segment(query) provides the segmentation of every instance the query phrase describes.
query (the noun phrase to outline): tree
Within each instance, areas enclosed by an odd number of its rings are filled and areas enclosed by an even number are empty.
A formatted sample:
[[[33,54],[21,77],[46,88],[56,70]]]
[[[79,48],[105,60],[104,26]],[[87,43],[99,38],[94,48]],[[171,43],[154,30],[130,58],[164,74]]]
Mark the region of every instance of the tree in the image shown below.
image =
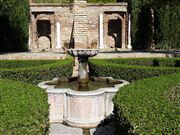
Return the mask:
[[[16,0],[1,0],[0,3],[0,32],[1,30],[0,37],[0,42],[1,46],[0,48],[0,52],[7,51],[20,51],[27,50],[28,33],[28,29],[29,11],[29,5],[27,0],[20,0],[22,1]]]
[[[129,11],[131,14],[132,30],[131,28],[132,45],[134,49],[149,49],[155,45],[156,48],[165,49],[180,49],[180,33],[179,29],[180,25],[179,19],[180,21],[180,4],[179,0],[170,0],[172,1],[166,0],[117,0],[122,2],[127,1],[129,6]]]

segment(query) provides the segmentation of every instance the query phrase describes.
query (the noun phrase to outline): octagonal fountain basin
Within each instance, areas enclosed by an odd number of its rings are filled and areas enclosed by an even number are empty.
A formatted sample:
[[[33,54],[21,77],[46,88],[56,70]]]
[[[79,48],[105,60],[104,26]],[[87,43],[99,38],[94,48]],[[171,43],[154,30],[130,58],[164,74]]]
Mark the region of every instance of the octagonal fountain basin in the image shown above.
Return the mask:
[[[112,113],[114,105],[113,104],[112,99],[115,94],[118,90],[120,88],[125,85],[130,84],[127,81],[114,79],[110,77],[90,77],[89,80],[90,80],[89,84],[93,86],[93,89],[85,88],[82,89],[77,86],[75,86],[76,82],[79,79],[75,78],[68,79],[62,80],[58,79],[54,79],[51,81],[41,82],[43,83],[38,84],[38,86],[46,90],[48,94],[48,102],[50,105],[50,122],[56,123],[58,122],[63,123],[63,122],[69,125],[74,127],[89,128],[95,127],[104,119]],[[68,88],[68,84],[69,82],[69,87],[73,86],[76,90],[73,90],[73,88]],[[100,83],[99,88],[95,86],[95,88],[94,85],[98,84],[99,83]],[[62,88],[61,86],[62,83]]]

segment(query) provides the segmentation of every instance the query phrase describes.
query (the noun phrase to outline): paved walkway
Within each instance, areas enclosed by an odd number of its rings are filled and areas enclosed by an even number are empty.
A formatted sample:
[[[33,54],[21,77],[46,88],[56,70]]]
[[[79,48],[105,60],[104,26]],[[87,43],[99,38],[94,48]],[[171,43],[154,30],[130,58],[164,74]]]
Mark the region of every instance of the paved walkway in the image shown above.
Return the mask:
[[[100,51],[97,56],[93,57],[96,58],[132,58],[149,57],[159,57],[163,58],[168,57],[180,57],[180,51],[172,52],[152,51],[154,52],[138,51],[116,51],[106,52]],[[4,60],[5,59],[9,60],[29,59],[64,59],[68,56],[66,52],[21,52],[19,53],[8,53],[0,54],[0,60]]]
[[[50,131],[49,135],[83,135],[83,130],[80,128],[76,128],[70,127],[60,124],[50,124]]]
[[[17,53],[8,53],[0,54],[0,60],[18,60],[33,59],[50,59],[48,60],[55,59],[65,59],[67,55],[66,54],[68,53],[62,52],[21,52]]]
[[[49,135],[114,135],[114,132],[113,123],[109,123],[109,124],[102,126],[92,129],[88,130],[90,131],[83,132],[83,129],[79,128],[75,128],[63,125],[64,124],[50,124],[50,131]]]

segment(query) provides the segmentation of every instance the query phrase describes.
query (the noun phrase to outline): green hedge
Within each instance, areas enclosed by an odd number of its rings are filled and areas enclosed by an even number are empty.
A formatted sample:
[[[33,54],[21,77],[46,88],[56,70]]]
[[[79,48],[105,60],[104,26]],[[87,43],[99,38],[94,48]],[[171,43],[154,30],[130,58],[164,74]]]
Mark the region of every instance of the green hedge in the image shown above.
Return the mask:
[[[169,74],[173,73],[180,72],[180,68],[171,66],[179,66],[179,63],[180,59],[157,59],[159,58],[153,59],[149,59],[145,58],[141,59],[137,59],[133,58],[135,59],[110,59],[96,60],[94,59],[90,60],[89,65],[90,75],[93,76],[110,76],[114,78],[123,79],[127,80],[131,82],[142,79],[150,77],[157,76],[164,74]],[[147,65],[153,65],[153,64],[157,67],[149,66],[144,66]]]
[[[21,61],[11,60],[9,61],[0,61],[1,65],[0,63],[0,78],[6,79],[17,80],[26,82],[36,84],[43,81],[48,80],[59,77],[62,78],[66,77],[70,77],[72,73],[72,61],[70,60],[55,60],[51,61],[43,60],[29,60]],[[10,68],[5,68],[8,67]]]
[[[0,93],[1,91],[0,113],[1,117],[0,118],[0,134],[5,135],[25,135],[29,134],[34,135],[46,134],[49,125],[48,124],[48,112],[47,93],[43,90],[42,90],[36,86],[28,84],[21,82],[12,81],[8,80],[0,79]]]
[[[123,59],[111,59],[107,61],[115,64],[119,64],[134,65],[148,66],[161,67],[180,67],[180,58],[134,58],[136,59],[132,58],[134,59],[130,58],[127,58]]]
[[[163,76],[141,80],[124,87],[119,90],[115,96],[113,100],[117,110],[116,114],[117,116],[116,131],[118,135],[118,133],[127,134],[138,134],[145,135],[150,134],[159,135],[163,134],[164,135],[175,135],[179,134],[179,116],[180,112],[179,107],[180,82],[180,73],[174,74]]]
[[[54,60],[0,60],[0,69],[4,69],[4,68],[8,69],[21,68],[38,66],[47,64],[51,64],[58,61]]]

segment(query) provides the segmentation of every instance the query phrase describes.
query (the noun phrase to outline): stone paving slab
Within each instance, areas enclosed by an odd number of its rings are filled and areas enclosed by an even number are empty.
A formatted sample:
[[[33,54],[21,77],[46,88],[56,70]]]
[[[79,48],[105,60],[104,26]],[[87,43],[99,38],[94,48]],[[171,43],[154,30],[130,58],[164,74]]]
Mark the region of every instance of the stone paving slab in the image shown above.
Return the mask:
[[[180,51],[172,52],[155,51],[152,52],[144,51],[113,51],[109,52],[99,52],[98,55],[97,55],[94,57],[93,58],[97,59],[106,58],[110,58],[108,59],[113,58],[143,58],[141,57],[146,58],[154,58],[156,57],[161,58],[165,58],[180,57]]]
[[[112,122],[105,125],[101,126],[100,126],[96,128],[91,129],[87,132],[90,132],[88,133],[83,134],[83,129],[79,128],[70,127],[62,124],[56,123],[55,125],[54,123],[52,124],[51,122],[50,126],[50,130],[49,128],[50,132],[49,135],[114,135],[114,123]]]
[[[50,124],[50,131],[49,135],[83,135],[83,130],[80,128],[75,128],[66,126],[62,124]]]
[[[0,54],[0,60],[21,60],[36,59],[47,59],[52,60],[61,59],[65,59],[66,57],[66,53],[62,52],[20,52],[18,53],[8,53]]]
[[[131,58],[152,57],[158,57],[162,58],[169,57],[167,58],[174,57],[180,57],[180,51],[172,52],[165,52],[159,51],[161,52],[155,51],[151,52],[141,51],[116,51],[106,52],[100,51],[97,56],[93,57],[94,58],[100,59],[107,58]],[[16,60],[33,59],[64,59],[68,56],[66,52],[20,52],[18,53],[8,53],[0,54],[0,60]]]

